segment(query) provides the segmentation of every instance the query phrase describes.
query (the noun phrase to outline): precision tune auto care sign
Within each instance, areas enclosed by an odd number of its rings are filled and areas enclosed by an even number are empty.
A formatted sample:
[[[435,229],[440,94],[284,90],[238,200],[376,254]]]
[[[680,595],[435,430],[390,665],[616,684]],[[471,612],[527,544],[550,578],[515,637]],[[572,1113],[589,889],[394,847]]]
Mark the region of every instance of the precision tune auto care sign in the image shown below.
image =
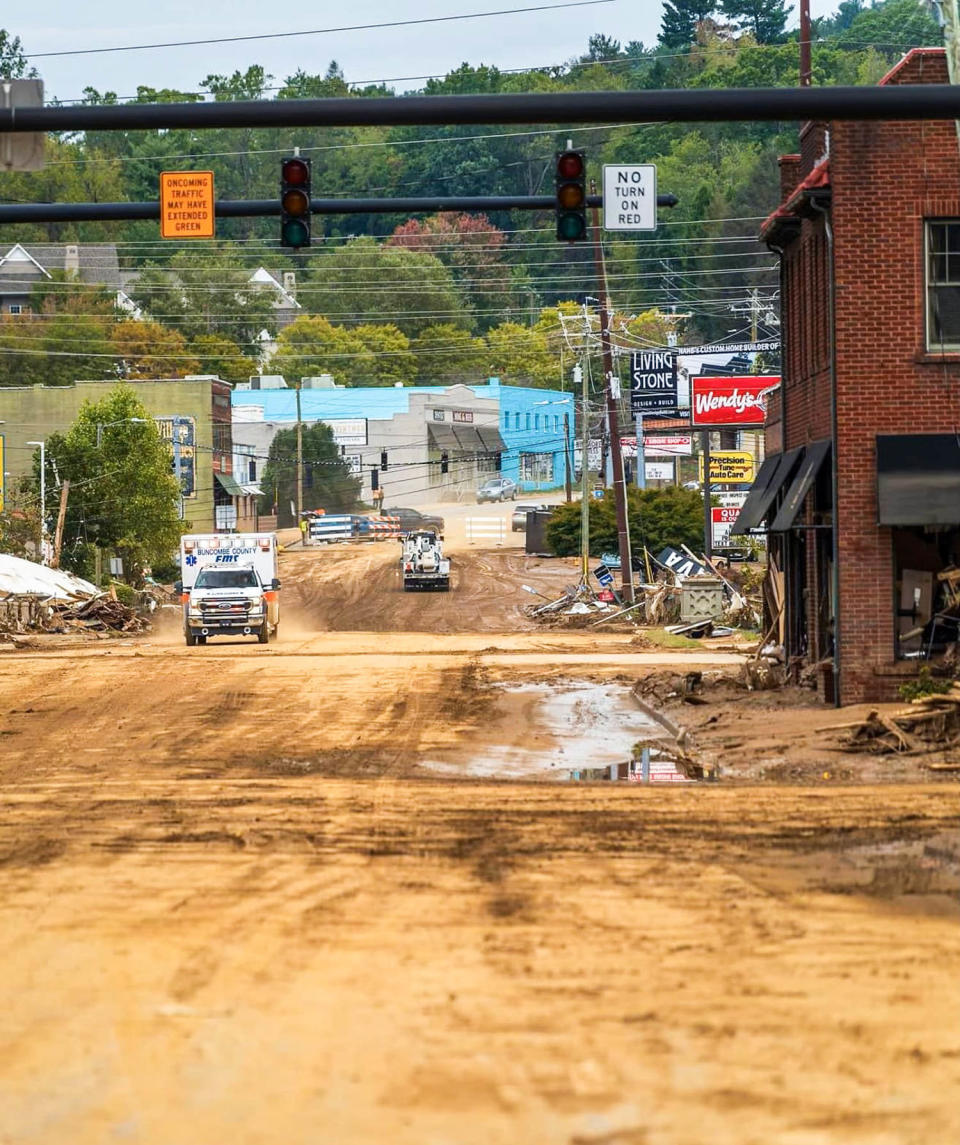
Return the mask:
[[[180,239],[189,238],[204,239],[213,238],[215,231],[214,204],[214,177],[212,171],[194,171],[190,172],[162,172],[160,176],[160,209],[161,237]]]
[[[651,164],[641,165],[603,165],[603,225],[605,230],[626,231],[655,231],[657,224],[657,191],[656,166]]]
[[[763,425],[765,417],[765,403],[762,395],[780,384],[780,376],[739,375],[735,376],[695,376],[690,379],[691,393],[691,424],[696,427],[734,426],[747,427]]]
[[[634,415],[675,413],[678,408],[678,379],[676,354],[671,351],[639,351],[631,354],[631,408]]]

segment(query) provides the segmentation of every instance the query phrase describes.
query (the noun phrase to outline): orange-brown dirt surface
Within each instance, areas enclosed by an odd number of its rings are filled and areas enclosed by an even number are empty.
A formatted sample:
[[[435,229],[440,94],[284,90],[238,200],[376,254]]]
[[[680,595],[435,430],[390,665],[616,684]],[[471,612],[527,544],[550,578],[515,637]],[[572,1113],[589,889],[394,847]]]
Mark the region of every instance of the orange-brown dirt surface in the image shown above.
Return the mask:
[[[402,594],[392,546],[284,553],[281,634],[269,646],[223,640],[187,650],[173,623],[142,638],[91,642],[42,641],[0,654],[0,969],[0,1143],[342,1145],[772,1145],[946,1145],[960,1138],[960,787],[890,761],[843,754],[815,731],[847,715],[815,706],[809,693],[746,693],[736,683],[743,656],[714,647],[672,652],[632,643],[632,632],[542,629],[526,615],[523,582],[548,594],[577,578],[569,567],[507,551],[457,553],[450,594]],[[719,763],[718,782],[655,785],[566,781],[612,747],[621,723],[630,728],[633,689],[689,731],[687,749]],[[688,671],[703,673],[702,703],[690,705],[670,692]]]

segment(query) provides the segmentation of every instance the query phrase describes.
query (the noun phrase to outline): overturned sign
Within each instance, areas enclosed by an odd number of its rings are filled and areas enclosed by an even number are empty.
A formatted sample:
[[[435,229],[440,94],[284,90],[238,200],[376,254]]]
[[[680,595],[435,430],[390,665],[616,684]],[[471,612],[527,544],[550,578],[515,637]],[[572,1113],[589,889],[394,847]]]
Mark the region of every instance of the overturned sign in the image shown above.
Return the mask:
[[[709,571],[706,566],[686,554],[671,547],[665,547],[656,558],[658,563],[672,572],[677,576],[682,578],[707,575]]]

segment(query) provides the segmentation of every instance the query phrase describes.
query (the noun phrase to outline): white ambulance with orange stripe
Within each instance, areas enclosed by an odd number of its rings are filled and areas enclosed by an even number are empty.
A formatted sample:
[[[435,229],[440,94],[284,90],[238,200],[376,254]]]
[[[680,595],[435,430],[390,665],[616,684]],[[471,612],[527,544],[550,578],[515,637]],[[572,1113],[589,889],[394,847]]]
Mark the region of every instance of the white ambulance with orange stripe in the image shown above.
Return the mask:
[[[180,561],[181,580],[176,587],[182,602],[185,641],[188,646],[206,643],[211,636],[255,636],[264,644],[276,636],[279,624],[278,544],[275,533],[245,533],[238,534],[185,535],[181,539]]]

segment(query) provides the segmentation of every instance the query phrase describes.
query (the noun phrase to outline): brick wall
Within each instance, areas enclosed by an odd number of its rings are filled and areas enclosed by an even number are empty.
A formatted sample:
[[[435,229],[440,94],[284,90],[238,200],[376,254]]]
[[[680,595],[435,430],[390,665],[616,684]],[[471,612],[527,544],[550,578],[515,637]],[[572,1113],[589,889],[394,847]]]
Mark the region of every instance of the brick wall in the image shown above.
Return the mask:
[[[960,162],[954,122],[831,123],[829,133],[836,290],[837,427],[841,702],[895,698],[897,687],[916,665],[895,662],[894,565],[891,530],[877,526],[875,439],[877,433],[942,432],[960,426],[960,354],[927,354],[925,347],[924,219],[960,217]],[[823,219],[815,216],[803,219],[800,235],[785,251],[783,316],[786,338],[783,432],[787,448],[831,435],[827,240]],[[910,53],[884,83],[947,83],[943,52],[924,50]],[[799,174],[801,178],[821,155],[826,136],[812,123],[803,130]],[[815,601],[822,592],[808,545],[808,634],[814,651],[816,635]]]

